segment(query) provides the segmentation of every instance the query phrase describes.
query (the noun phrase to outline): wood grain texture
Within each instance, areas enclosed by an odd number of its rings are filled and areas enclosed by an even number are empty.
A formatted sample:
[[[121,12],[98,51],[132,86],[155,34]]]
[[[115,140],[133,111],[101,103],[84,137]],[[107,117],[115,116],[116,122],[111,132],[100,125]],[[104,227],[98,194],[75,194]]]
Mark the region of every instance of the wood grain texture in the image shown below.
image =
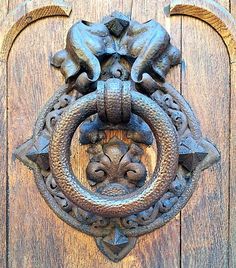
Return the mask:
[[[17,161],[10,159],[9,163],[10,189],[10,228],[9,251],[9,263],[11,267],[114,267],[114,264],[107,260],[98,250],[93,238],[81,233],[60,221],[48,207],[40,195],[34,182],[33,175]],[[109,1],[97,1],[96,3],[89,1],[80,6],[73,2],[74,6],[72,16],[69,22],[65,22],[65,20],[55,18],[37,22],[26,29],[19,37],[14,44],[9,60],[9,97],[9,122],[10,128],[8,132],[15,136],[10,137],[9,147],[11,152],[19,144],[32,134],[33,126],[40,109],[46,101],[63,82],[60,73],[52,68],[49,63],[49,58],[52,54],[64,47],[64,42],[67,31],[74,21],[83,18],[86,20],[94,21],[98,20],[103,16],[117,9],[129,14],[131,7],[131,2],[126,1],[124,2],[120,1],[113,4]],[[135,262],[135,254],[125,261],[131,265]],[[24,128],[22,128],[22,121],[27,122]],[[13,133],[17,132],[17,138]],[[100,7],[95,10],[95,6]],[[19,63],[24,62],[23,66]],[[124,264],[120,263],[121,268]]]
[[[60,246],[61,237],[63,237],[63,231],[60,227],[60,222],[42,199],[34,183],[32,172],[22,167],[19,162],[12,157],[12,153],[17,143],[22,143],[26,138],[31,136],[33,127],[39,111],[42,106],[51,95],[54,90],[62,81],[57,73],[53,75],[51,69],[48,56],[55,48],[58,49],[63,42],[57,40],[57,35],[61,30],[63,33],[63,21],[59,17],[38,22],[29,26],[25,30],[16,40],[9,58],[8,64],[9,82],[8,86],[9,94],[9,167],[9,267],[62,267],[63,259],[63,250]],[[49,36],[49,27],[51,31],[49,39],[45,39],[45,35]],[[51,38],[58,42],[53,43]],[[50,231],[55,227],[55,232]]]
[[[222,38],[226,45],[230,54],[231,62],[236,62],[236,23],[232,15],[221,5],[215,1],[201,0],[172,0],[170,6],[170,14],[173,15],[179,14],[191,16],[198,18],[204,21],[213,27],[219,34]]]
[[[0,152],[1,150],[0,159],[0,267],[6,268],[6,240],[7,222],[6,218],[7,210],[7,206],[6,193],[7,187],[6,183],[7,179],[7,105],[6,98],[7,94],[6,87],[2,86],[0,92],[0,138],[1,136],[0,143]],[[0,81],[6,84],[7,78],[6,67],[4,62],[0,62]]]
[[[6,85],[7,79],[7,75],[5,62],[0,62],[0,81],[2,81],[1,86],[0,95],[0,138],[1,136],[0,143],[0,152],[1,150],[0,157],[0,267],[5,268],[7,263],[7,240],[6,242],[7,234],[7,203],[6,196],[7,184],[6,186],[7,178],[7,99],[6,101],[7,93],[7,88],[2,85]],[[0,22],[4,19],[7,14],[8,8],[8,2],[9,1],[5,0],[0,2]]]
[[[1,193],[0,197],[1,207],[1,225],[0,236],[1,240],[0,257],[0,266],[3,267],[8,266],[8,234],[9,229],[8,214],[9,207],[8,206],[8,196],[5,194],[8,190],[8,184],[7,180],[8,176],[8,162],[7,158],[8,148],[8,137],[7,130],[8,132],[7,111],[8,96],[7,87],[7,57],[11,47],[16,37],[19,33],[21,31],[32,22],[42,17],[53,15],[60,15],[61,9],[53,3],[53,7],[51,10],[49,1],[44,3],[48,5],[46,9],[44,5],[40,11],[40,5],[39,1],[33,1],[31,2],[23,3],[16,11],[2,17],[4,13],[1,13],[1,19],[3,18],[0,30],[0,82],[1,86],[0,99],[0,120],[1,124],[0,133],[2,138],[0,144],[2,153],[0,159],[1,180],[0,189]],[[8,10],[8,2],[2,2],[3,7],[1,10],[6,13]],[[63,15],[65,15],[65,4],[63,10]],[[50,12],[46,13],[49,8]]]
[[[177,215],[174,219],[161,228],[150,234],[139,238],[136,247],[139,252],[143,252],[143,257],[140,256],[140,260],[145,257],[145,262],[142,260],[142,267],[179,267],[180,263],[180,215]],[[171,42],[181,50],[181,18],[179,17],[172,18],[165,16],[164,8],[170,1],[159,1],[137,0],[139,1],[134,1],[132,11],[132,18],[138,21],[143,22],[154,19],[164,26],[171,36]],[[180,65],[171,70],[167,78],[167,82],[169,82],[179,90],[180,88]]]
[[[182,39],[183,57],[186,63],[186,68],[182,74],[182,88],[184,97],[186,97],[200,121],[203,132],[206,136],[216,144],[221,153],[221,162],[203,173],[200,178],[199,185],[192,198],[182,212],[181,231],[181,261],[182,267],[228,267],[228,209],[229,165],[229,107],[230,101],[229,74],[229,63],[227,51],[219,36],[209,26],[202,22],[188,17],[183,17],[183,26]]]
[[[230,246],[229,257],[229,267],[236,268],[236,205],[235,207],[236,201],[236,145],[236,108],[235,110],[236,104],[236,63],[231,64],[231,65],[231,94],[230,117],[231,120],[230,125],[230,142],[231,140],[230,149],[230,186],[229,190],[230,196],[230,200],[229,207],[230,211],[229,224],[229,242]],[[231,11],[232,15],[236,18],[236,0],[231,0]]]
[[[4,18],[5,19],[6,16],[8,12],[8,7],[9,9],[8,4],[8,0],[2,0],[0,3],[0,24]]]
[[[18,34],[31,23],[39,19],[52,16],[69,16],[71,11],[71,7],[63,2],[59,2],[55,0],[39,1],[41,0],[35,0],[33,1],[26,1],[19,5],[11,12],[7,15],[1,25],[0,36],[0,61],[6,61],[10,50],[13,43]]]
[[[235,268],[236,266],[236,205],[235,207],[236,201],[236,146],[236,109],[235,111],[236,103],[236,65],[235,63],[231,65],[231,105],[230,114],[231,118],[230,131],[230,142],[231,140],[230,149],[230,201],[229,205],[230,213],[229,221],[230,219],[229,226],[229,241],[230,245],[229,260],[229,267]]]
[[[230,66],[231,70],[230,74],[231,74],[229,90],[231,92],[230,97],[230,110],[229,114],[230,122],[230,139],[229,150],[230,164],[229,168],[230,172],[229,177],[229,202],[228,206],[229,210],[228,214],[229,218],[228,227],[229,227],[228,234],[228,253],[229,261],[227,264],[230,267],[236,267],[235,249],[236,239],[235,233],[236,229],[236,212],[234,204],[235,204],[235,169],[235,164],[236,160],[235,156],[236,150],[235,133],[235,118],[236,120],[235,111],[235,84],[236,86],[235,74],[236,70],[235,65],[235,45],[231,45],[236,42],[235,33],[230,37],[229,29],[236,30],[234,17],[229,15],[222,7],[212,1],[211,2],[203,3],[206,1],[195,1],[191,2],[181,1],[172,1],[176,4],[170,9],[175,11],[172,13],[181,14],[182,11],[184,14],[194,16],[204,20],[205,21],[215,28],[222,37],[228,48],[229,53],[231,57],[231,64]],[[236,4],[234,0],[229,3],[225,3],[225,0],[223,4],[230,9],[233,15],[235,15]],[[196,7],[192,6],[193,2],[196,4],[200,4],[203,10],[201,11]],[[207,14],[203,11],[207,9],[209,13],[207,17],[205,15]],[[209,4],[211,9],[209,11]],[[217,265],[221,265],[218,262]],[[218,16],[218,18],[214,16]],[[226,264],[226,260],[224,264]]]

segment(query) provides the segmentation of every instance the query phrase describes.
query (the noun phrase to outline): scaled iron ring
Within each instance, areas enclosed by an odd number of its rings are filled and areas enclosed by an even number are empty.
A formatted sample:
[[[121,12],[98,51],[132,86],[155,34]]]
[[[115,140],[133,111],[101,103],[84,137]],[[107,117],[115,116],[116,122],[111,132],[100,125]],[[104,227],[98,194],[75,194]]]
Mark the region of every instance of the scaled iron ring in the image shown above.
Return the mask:
[[[72,105],[63,114],[58,122],[52,135],[50,146],[50,164],[54,178],[63,192],[74,204],[87,211],[89,211],[101,216],[110,217],[124,217],[141,211],[149,207],[161,197],[169,185],[175,177],[178,164],[178,144],[176,132],[170,120],[161,107],[144,95],[131,90],[131,104],[132,112],[139,116],[146,121],[152,130],[157,144],[159,155],[153,175],[152,179],[144,186],[135,192],[119,197],[110,197],[91,192],[84,187],[77,179],[72,170],[70,163],[70,146],[73,135],[79,125],[88,117],[97,112],[96,92],[91,93],[79,99]]]

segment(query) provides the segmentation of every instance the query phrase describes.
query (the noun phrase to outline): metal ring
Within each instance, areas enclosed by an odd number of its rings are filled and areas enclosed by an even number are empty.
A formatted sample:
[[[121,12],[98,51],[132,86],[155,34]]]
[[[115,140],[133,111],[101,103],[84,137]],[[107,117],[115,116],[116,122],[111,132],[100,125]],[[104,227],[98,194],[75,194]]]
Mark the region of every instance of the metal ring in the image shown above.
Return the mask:
[[[51,138],[50,147],[50,164],[54,178],[63,192],[74,204],[87,211],[106,217],[123,217],[146,209],[159,199],[166,190],[168,186],[175,177],[178,164],[178,145],[176,132],[168,117],[161,107],[144,95],[131,90],[131,102],[132,112],[136,114],[145,120],[152,130],[156,141],[159,155],[153,176],[143,187],[136,191],[129,194],[118,197],[111,197],[92,192],[85,188],[77,179],[72,170],[70,163],[70,146],[73,135],[79,125],[88,117],[97,112],[96,92],[91,93],[81,98],[69,107],[63,114],[57,124]]]

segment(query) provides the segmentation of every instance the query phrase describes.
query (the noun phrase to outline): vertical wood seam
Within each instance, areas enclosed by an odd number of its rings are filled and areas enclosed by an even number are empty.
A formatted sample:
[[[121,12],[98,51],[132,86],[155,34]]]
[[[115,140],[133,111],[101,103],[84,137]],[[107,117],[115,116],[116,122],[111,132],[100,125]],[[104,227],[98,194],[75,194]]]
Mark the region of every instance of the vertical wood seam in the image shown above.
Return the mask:
[[[179,217],[179,218],[175,220],[177,221],[179,226],[176,229],[176,233],[179,233],[178,246],[176,246],[176,252],[178,249],[178,251],[175,256],[176,259],[178,255],[178,260],[173,267],[172,265],[171,267],[180,268],[181,266],[181,212],[179,212],[179,213],[176,217],[180,216]],[[178,24],[180,26],[175,26],[180,30],[180,35],[178,39],[179,45],[178,47],[181,51],[182,41],[182,32],[181,34],[182,28],[181,30],[182,26],[181,24],[182,22],[182,17],[180,25]],[[180,68],[179,71],[178,77],[180,77],[177,88],[181,90],[181,78],[182,64],[178,67]],[[133,10],[133,4],[134,2],[134,7],[135,9],[135,4],[134,0],[132,0],[131,19],[136,19],[134,18],[135,14],[135,10]],[[163,267],[157,259],[156,261],[156,265],[152,267],[163,268],[165,268],[170,267],[165,265]],[[155,15],[146,19],[145,21],[151,19],[156,19],[159,13],[158,14],[159,11],[155,9]],[[146,1],[144,2],[142,2],[144,8]],[[157,22],[163,24],[158,19]],[[164,10],[162,11],[165,15],[165,7]],[[144,266],[148,268],[150,266]],[[171,20],[170,23],[173,23]],[[161,231],[161,227],[160,229],[160,233]],[[171,34],[170,37],[172,38]],[[173,71],[172,69],[170,72]]]
[[[134,0],[131,1],[130,14],[130,19],[132,19],[133,15],[133,2]]]
[[[232,150],[231,145],[231,124],[232,116],[231,118],[232,106],[232,79],[231,81],[232,75],[232,64],[234,63],[230,63],[229,78],[229,91],[230,89],[229,96],[229,102],[230,100],[229,107],[229,141],[230,139],[229,146],[229,172],[228,191],[228,267],[230,267],[231,249],[231,207],[230,209],[231,203],[231,167],[232,163],[231,150]],[[232,9],[231,0],[229,0],[229,11],[232,15]]]
[[[7,16],[9,13],[10,8],[10,4],[9,0],[7,0]]]
[[[130,20],[132,18],[132,14],[133,6],[133,2],[134,0],[131,1],[130,12]]]
[[[181,16],[180,21],[180,42],[181,58],[180,75],[180,94],[182,94],[182,90],[183,76],[183,16]],[[180,227],[179,225],[180,231],[179,229],[180,235],[180,250],[179,267],[182,268],[182,211],[180,211],[180,217],[179,222],[180,220]]]
[[[231,179],[233,179],[232,175],[233,159],[233,150],[232,145],[233,147],[232,141],[233,143],[232,136],[233,135],[232,131],[233,121],[232,123],[233,109],[232,103],[233,99],[233,82],[232,78],[233,72],[233,67],[234,61],[232,61],[229,65],[229,103],[228,114],[229,117],[228,121],[229,125],[228,131],[229,129],[228,137],[230,142],[229,143],[228,147],[229,153],[228,151],[229,163],[228,170],[229,174],[228,179],[228,200],[227,209],[228,207],[227,215],[228,213],[227,221],[228,219],[227,226],[228,227],[227,234],[227,262],[227,266],[230,267],[232,259],[232,232],[231,228],[232,224],[232,209],[231,205],[232,201],[231,195],[232,193],[231,184],[232,186]],[[232,4],[234,4],[230,1],[229,0],[228,5],[229,12],[233,15],[232,12]]]
[[[8,63],[6,60],[6,96],[5,94],[6,102],[5,100],[6,104],[6,213],[6,225],[5,229],[6,233],[5,241],[6,245],[6,268],[9,268],[9,224],[10,224],[9,219],[9,213],[10,209],[9,200],[9,167],[8,163],[9,151],[9,143],[8,120],[8,115],[9,110],[8,99],[8,70],[7,72],[8,67]],[[10,0],[7,0],[7,14],[5,15],[8,15],[10,11]]]
[[[227,267],[231,267],[229,265],[229,241],[230,230],[229,226],[230,220],[229,221],[230,211],[230,200],[228,199],[228,205],[227,203],[228,209],[228,220],[227,225],[228,223],[228,228],[227,233],[228,231],[227,243],[226,248],[227,250],[226,255],[227,253],[226,259],[227,257],[226,264],[227,262]],[[181,220],[182,213],[180,213],[180,255],[180,267],[182,267],[183,266],[182,261],[182,231],[182,218]],[[181,15],[181,52],[184,52],[182,51],[183,37],[183,23],[182,19],[183,17]],[[229,167],[228,188],[228,198],[230,197],[230,165],[229,163]],[[183,72],[183,63],[181,66],[181,85],[180,92],[182,93]],[[229,80],[229,91],[230,89],[229,96],[231,100],[231,86],[230,79]],[[231,120],[229,115],[229,121],[228,119],[229,127],[229,140],[230,138],[230,126]],[[230,67],[231,65],[229,63],[229,78],[232,78],[231,77]],[[229,152],[231,151],[230,148],[231,144],[229,142]],[[231,112],[230,107],[228,111],[230,115]],[[230,10],[231,8],[230,3],[229,5],[228,4]],[[229,158],[230,160],[230,156],[229,154]]]
[[[229,146],[229,170],[228,192],[228,267],[230,267],[231,248],[231,211],[230,207],[231,203],[231,163],[231,122],[231,112],[232,106],[231,108],[232,100],[232,85],[231,81],[232,73],[232,64],[234,64],[230,62],[229,79],[229,91],[230,89],[229,96],[229,141],[230,139]],[[229,12],[232,14],[231,0],[229,0]]]
[[[231,222],[230,223],[231,216],[230,218],[231,212],[230,206],[231,202],[231,182],[230,184],[231,178],[231,108],[232,90],[231,80],[232,70],[232,65],[230,62],[229,75],[229,116],[229,142],[229,166],[228,173],[229,171],[228,184],[228,253],[227,251],[228,257],[228,267],[230,267],[230,246],[231,248],[230,234],[231,228],[230,230]]]
[[[230,267],[230,263],[231,247],[231,208],[230,210],[231,201],[231,163],[232,165],[231,160],[231,115],[232,91],[232,85],[231,81],[232,73],[232,64],[230,61],[229,80],[229,91],[230,89],[229,96],[229,141],[230,139],[229,146],[229,170],[228,192],[228,267]],[[229,11],[231,14],[231,0],[229,0]]]
[[[10,191],[9,186],[9,157],[11,157],[9,154],[9,87],[8,64],[8,60],[3,58],[2,60],[2,64],[4,64],[6,72],[5,73],[5,77],[3,87],[4,92],[3,93],[3,97],[4,105],[5,105],[3,113],[5,113],[5,130],[4,137],[5,141],[4,146],[4,151],[5,159],[4,161],[5,165],[3,173],[5,178],[4,184],[6,189],[2,190],[5,192],[5,211],[3,212],[5,215],[5,226],[2,226],[4,235],[3,242],[5,247],[4,251],[5,257],[3,261],[4,263],[4,267],[8,268],[9,266],[10,251],[9,247],[10,231],[10,217],[9,219],[10,211],[10,204],[9,195]],[[10,1],[8,0],[7,1],[5,5],[6,7],[6,11],[4,15],[2,23],[11,21],[7,17],[10,13]],[[27,12],[26,7],[28,6],[24,5],[24,16]],[[2,35],[3,40],[5,40],[6,36]],[[9,51],[11,47],[12,46],[9,47]],[[14,40],[13,41],[11,45],[13,44]],[[12,28],[8,29],[11,30]],[[33,10],[34,12],[34,7]],[[17,29],[16,32],[18,31]]]
[[[9,153],[9,140],[8,123],[9,107],[8,84],[8,71],[6,71],[6,110],[7,108],[6,115],[6,239],[6,267],[8,268],[9,266],[9,224],[10,226],[9,217],[10,206],[9,201],[9,164],[8,166],[9,160],[8,161]],[[8,70],[8,62],[6,62],[6,70]]]

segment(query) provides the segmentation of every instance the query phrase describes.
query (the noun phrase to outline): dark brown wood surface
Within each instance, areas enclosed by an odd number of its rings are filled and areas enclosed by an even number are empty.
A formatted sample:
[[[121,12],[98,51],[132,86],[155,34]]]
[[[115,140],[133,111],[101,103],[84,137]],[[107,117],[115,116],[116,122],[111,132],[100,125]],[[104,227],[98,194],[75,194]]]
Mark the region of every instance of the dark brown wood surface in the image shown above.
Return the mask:
[[[15,41],[8,60],[7,92],[0,91],[0,116],[1,132],[0,151],[0,205],[1,209],[0,242],[0,267],[33,267],[40,268],[63,267],[67,268],[86,267],[162,268],[183,267],[236,267],[236,175],[236,115],[235,111],[236,101],[236,66],[230,70],[229,58],[226,48],[218,34],[208,25],[196,19],[188,17],[166,17],[162,9],[170,3],[166,0],[129,0],[117,1],[113,0],[79,1],[70,1],[74,7],[70,18],[54,17],[35,22],[24,30]],[[90,21],[95,21],[115,10],[119,10],[142,22],[154,18],[167,28],[175,45],[182,49],[184,64],[171,70],[167,80],[180,90],[193,108],[200,121],[204,134],[217,145],[221,153],[221,162],[202,174],[198,187],[189,203],[178,216],[162,228],[140,238],[134,250],[123,260],[117,264],[108,261],[98,250],[92,238],[75,230],[64,223],[50,210],[37,190],[32,173],[12,156],[13,150],[31,136],[33,127],[40,109],[57,88],[64,82],[60,73],[49,65],[49,59],[52,54],[64,47],[65,37],[70,26],[80,18]],[[22,2],[18,0],[0,1],[0,19]],[[218,2],[232,13],[236,18],[236,2],[223,0]],[[145,161],[150,163],[150,170],[155,157],[154,150],[150,149],[146,152]],[[74,161],[78,161],[78,155],[85,155],[85,149],[79,148],[74,157]],[[84,177],[84,169],[80,168],[77,172]],[[118,131],[117,136],[124,137],[123,133]]]

